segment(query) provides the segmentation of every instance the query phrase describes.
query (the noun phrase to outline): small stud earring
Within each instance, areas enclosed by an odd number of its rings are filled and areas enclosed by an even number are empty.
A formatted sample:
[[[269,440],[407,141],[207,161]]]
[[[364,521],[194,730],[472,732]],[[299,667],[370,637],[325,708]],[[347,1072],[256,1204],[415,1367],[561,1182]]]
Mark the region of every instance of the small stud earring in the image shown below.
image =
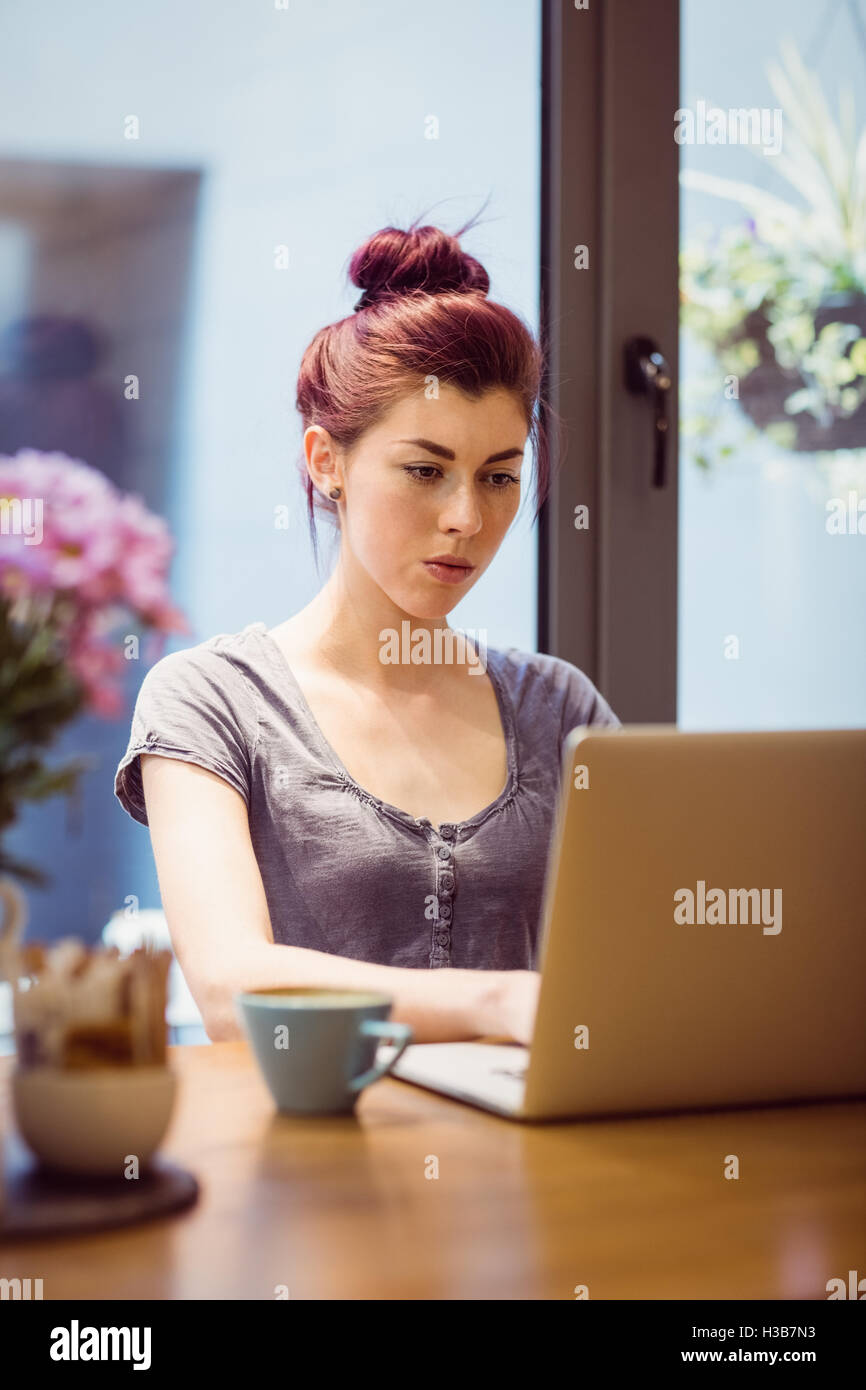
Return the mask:
[[[342,490],[340,487],[335,487],[330,490],[328,495],[331,500],[337,500],[341,496]]]

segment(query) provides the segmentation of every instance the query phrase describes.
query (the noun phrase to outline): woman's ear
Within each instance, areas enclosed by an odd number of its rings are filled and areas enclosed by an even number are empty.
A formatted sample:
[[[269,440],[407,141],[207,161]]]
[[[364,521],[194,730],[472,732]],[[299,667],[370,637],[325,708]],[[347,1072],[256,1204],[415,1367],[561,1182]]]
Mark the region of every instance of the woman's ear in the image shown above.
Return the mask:
[[[344,484],[338,450],[327,430],[318,425],[310,425],[305,432],[303,441],[307,468],[314,485],[323,496],[327,497],[336,486],[343,490]]]

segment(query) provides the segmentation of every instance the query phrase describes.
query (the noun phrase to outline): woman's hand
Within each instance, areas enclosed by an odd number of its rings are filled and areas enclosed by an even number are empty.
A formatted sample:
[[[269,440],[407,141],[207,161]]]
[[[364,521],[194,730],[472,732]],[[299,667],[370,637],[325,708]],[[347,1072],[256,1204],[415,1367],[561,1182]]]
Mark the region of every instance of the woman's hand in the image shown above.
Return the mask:
[[[541,977],[540,972],[528,970],[503,971],[500,999],[498,1008],[499,1025],[495,1030],[496,1035],[503,1034],[526,1046],[531,1043],[537,1009]]]

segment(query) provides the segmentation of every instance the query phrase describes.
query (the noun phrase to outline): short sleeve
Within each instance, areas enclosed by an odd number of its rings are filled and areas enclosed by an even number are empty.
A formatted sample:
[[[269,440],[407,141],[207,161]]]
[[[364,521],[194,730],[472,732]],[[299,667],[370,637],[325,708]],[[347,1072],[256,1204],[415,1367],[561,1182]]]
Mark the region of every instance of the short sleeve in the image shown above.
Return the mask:
[[[244,676],[226,656],[204,646],[162,656],[144,677],[134,707],[129,743],[115,773],[114,792],[123,807],[137,822],[148,826],[139,759],[142,752],[162,755],[198,765],[218,775],[242,795],[249,807],[251,787],[251,762],[257,727],[254,703]]]
[[[543,685],[551,710],[559,725],[560,746],[564,745],[565,740],[573,728],[587,725],[621,727],[620,721],[603,696],[585,673],[567,660],[549,654],[537,653],[530,656],[518,653],[524,663],[532,669]]]
[[[621,723],[606,700],[593,683],[581,670],[570,663],[563,661],[565,689],[561,735],[563,742],[573,728],[583,725],[621,727]]]

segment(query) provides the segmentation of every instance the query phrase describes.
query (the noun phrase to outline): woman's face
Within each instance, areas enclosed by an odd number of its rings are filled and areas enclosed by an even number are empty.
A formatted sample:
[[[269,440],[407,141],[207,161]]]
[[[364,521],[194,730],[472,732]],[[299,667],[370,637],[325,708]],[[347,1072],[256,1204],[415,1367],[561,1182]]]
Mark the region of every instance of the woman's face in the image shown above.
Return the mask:
[[[519,507],[521,467],[528,428],[516,397],[499,387],[473,401],[454,386],[442,384],[437,399],[428,399],[422,389],[401,399],[376,425],[365,433],[347,456],[336,451],[328,433],[312,425],[304,436],[313,481],[327,493],[336,482],[344,490],[340,502],[343,562],[360,565],[399,609],[413,616],[431,619],[443,617],[464,597],[492,561]],[[453,566],[434,563],[444,557],[453,561]]]

